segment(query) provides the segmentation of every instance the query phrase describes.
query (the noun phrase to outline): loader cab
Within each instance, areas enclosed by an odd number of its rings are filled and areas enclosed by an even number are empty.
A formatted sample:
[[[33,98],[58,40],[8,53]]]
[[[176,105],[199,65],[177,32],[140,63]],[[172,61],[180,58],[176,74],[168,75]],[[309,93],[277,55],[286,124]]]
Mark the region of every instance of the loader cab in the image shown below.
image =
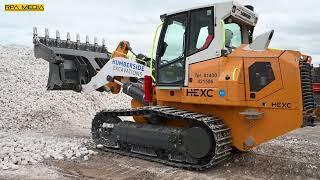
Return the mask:
[[[214,7],[208,7],[206,8],[198,9],[196,10],[183,12],[166,16],[164,16],[164,23],[160,37],[159,42],[157,54],[157,67],[158,71],[157,76],[157,81],[159,84],[171,86],[183,86],[184,82],[185,72],[185,65],[186,57],[204,50],[208,48],[214,38]]]
[[[159,38],[156,57],[156,80],[159,87],[169,87],[167,89],[179,87],[188,86],[188,69],[190,64],[217,58],[222,56],[222,51],[227,48],[233,49],[237,48],[242,44],[251,44],[254,27],[257,20],[255,13],[247,8],[236,4],[232,2],[226,3],[219,3],[194,9],[179,11],[174,13],[162,15],[161,19],[163,23],[162,29]]]

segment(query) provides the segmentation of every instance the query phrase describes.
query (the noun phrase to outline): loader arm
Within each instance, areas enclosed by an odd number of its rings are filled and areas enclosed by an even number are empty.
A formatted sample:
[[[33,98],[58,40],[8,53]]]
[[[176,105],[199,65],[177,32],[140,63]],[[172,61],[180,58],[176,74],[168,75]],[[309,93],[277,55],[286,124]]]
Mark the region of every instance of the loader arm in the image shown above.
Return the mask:
[[[34,28],[33,40],[35,57],[37,58],[41,58],[49,62],[49,75],[47,88],[50,90],[72,90],[78,92],[91,92],[96,90],[101,91],[109,91],[114,94],[118,94],[122,88],[124,93],[139,101],[140,103],[144,103],[146,98],[149,103],[150,97],[145,96],[144,89],[142,81],[137,82],[137,79],[142,79],[146,76],[151,76],[150,72],[150,68],[140,63],[127,59],[128,53],[131,49],[129,42],[125,41],[121,41],[114,52],[112,54],[108,52],[104,40],[101,47],[97,43],[97,39],[94,40],[94,44],[89,44],[89,38],[86,36],[86,43],[81,43],[79,35],[77,35],[76,41],[71,41],[69,32],[67,35],[67,40],[61,40],[59,32],[57,30],[55,39],[50,38],[48,30],[46,28],[44,37],[39,37],[36,28]],[[151,94],[152,81],[149,82],[148,89],[149,94]],[[143,61],[146,65],[148,58],[143,55],[145,61],[139,58],[139,61]]]
[[[36,28],[34,28],[33,40],[35,57],[37,58],[41,58],[49,62],[49,77],[47,86],[48,90],[73,90],[79,92],[82,90],[83,85],[87,85],[96,74],[113,58],[127,58],[128,51],[131,50],[129,42],[125,41],[121,41],[114,52],[112,54],[106,49],[104,39],[101,46],[97,44],[97,38],[94,39],[94,44],[90,44],[88,36],[87,35],[85,44],[80,42],[80,36],[77,35],[76,41],[71,41],[69,32],[67,35],[67,40],[60,40],[60,34],[57,30],[55,39],[49,37],[49,32],[46,28],[44,37],[39,37]],[[115,94],[119,93],[121,89],[121,85],[113,82],[108,82],[103,86],[100,87],[96,90],[101,91],[107,90]],[[129,82],[128,78],[119,76],[113,78],[120,82]],[[111,71],[109,68],[107,71]]]

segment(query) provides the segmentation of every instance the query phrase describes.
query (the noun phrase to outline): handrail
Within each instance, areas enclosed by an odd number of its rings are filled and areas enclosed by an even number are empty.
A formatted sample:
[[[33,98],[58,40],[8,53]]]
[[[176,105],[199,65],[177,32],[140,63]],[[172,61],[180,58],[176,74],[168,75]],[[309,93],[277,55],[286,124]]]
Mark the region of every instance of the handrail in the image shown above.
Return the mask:
[[[222,49],[225,48],[226,42],[226,37],[225,28],[225,24],[223,20],[221,20],[221,24],[222,34]]]
[[[153,75],[153,63],[154,57],[153,59],[155,46],[157,36],[160,28],[162,27],[163,23],[162,23],[158,25],[156,29],[152,44],[152,49],[150,59],[151,57],[150,62],[150,73],[153,80],[155,81],[155,79]]]

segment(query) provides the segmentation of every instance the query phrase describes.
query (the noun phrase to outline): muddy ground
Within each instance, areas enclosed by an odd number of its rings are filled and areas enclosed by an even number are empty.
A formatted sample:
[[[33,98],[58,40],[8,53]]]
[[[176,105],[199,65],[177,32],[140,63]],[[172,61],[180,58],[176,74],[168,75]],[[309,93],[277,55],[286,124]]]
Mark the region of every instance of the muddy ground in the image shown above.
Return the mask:
[[[287,135],[260,146],[254,150],[244,153],[235,154],[227,161],[218,166],[203,172],[198,172],[174,168],[160,164],[114,154],[100,151],[98,155],[91,158],[87,161],[80,160],[72,161],[64,161],[48,160],[43,163],[43,167],[47,169],[43,174],[38,172],[37,176],[31,175],[30,178],[38,178],[87,179],[122,179],[126,180],[133,179],[320,179],[320,127],[310,127],[297,130]]]

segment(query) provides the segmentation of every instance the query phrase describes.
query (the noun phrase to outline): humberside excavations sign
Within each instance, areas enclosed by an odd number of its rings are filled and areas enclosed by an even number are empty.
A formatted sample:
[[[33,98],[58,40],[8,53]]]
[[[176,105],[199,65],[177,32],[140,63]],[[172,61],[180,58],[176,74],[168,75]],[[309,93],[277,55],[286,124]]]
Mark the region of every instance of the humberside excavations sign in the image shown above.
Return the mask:
[[[145,66],[134,62],[131,62],[127,60],[115,59],[113,59],[112,62],[113,67],[113,71],[115,71],[119,73],[120,74],[125,73],[123,74],[127,74],[125,75],[132,77],[130,76],[136,77],[143,78],[144,67]]]
[[[5,4],[5,11],[15,12],[19,12],[32,11],[40,12],[44,11],[44,4]]]
[[[142,78],[147,75],[149,76],[151,75],[149,67],[145,66],[134,61],[119,57],[117,57],[108,61],[106,65],[105,64],[101,70],[94,76],[88,84],[82,85],[82,92],[89,92],[94,91],[94,90],[99,88],[108,83],[107,77],[109,76],[113,77],[117,76],[126,77],[131,77]]]

